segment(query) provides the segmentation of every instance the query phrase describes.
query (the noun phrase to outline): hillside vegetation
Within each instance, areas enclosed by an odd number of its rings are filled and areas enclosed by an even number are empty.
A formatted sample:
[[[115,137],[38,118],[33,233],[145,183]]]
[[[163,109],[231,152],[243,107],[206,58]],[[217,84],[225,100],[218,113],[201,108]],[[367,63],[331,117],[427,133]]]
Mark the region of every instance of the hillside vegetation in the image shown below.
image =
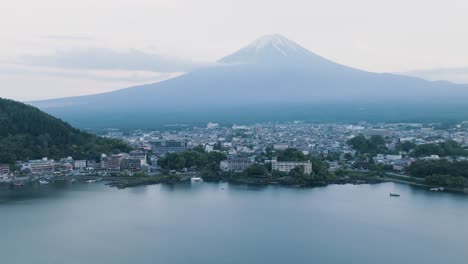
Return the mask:
[[[125,143],[118,140],[106,139],[87,133],[83,132],[56,118],[43,112],[36,108],[25,104],[10,100],[0,98],[0,163],[7,163],[11,164],[18,160],[34,159],[43,157],[47,157],[56,159],[68,156],[71,156],[76,159],[90,159],[94,160],[98,159],[101,153],[110,153],[114,151],[127,151],[131,148]]]

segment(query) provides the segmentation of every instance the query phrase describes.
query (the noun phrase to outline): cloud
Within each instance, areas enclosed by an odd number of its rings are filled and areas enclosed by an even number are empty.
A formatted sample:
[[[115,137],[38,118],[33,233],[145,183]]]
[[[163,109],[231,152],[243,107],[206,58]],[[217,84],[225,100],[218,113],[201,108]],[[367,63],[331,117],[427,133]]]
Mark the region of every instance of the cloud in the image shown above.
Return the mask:
[[[45,39],[59,40],[61,41],[65,40],[78,41],[87,41],[92,40],[95,38],[88,36],[83,36],[65,35],[47,35],[39,37]]]
[[[184,74],[181,72],[164,72],[142,71],[114,70],[95,70],[73,69],[67,69],[9,64],[0,64],[0,93],[2,97],[15,99],[25,101],[84,95],[107,92],[132,86],[162,81]]]
[[[72,96],[101,93],[143,84],[159,82],[181,75],[203,65],[193,62],[161,56],[133,49],[125,52],[119,52],[105,48],[88,48],[88,49],[57,52],[47,55],[31,55],[0,59],[0,81],[3,85],[0,89],[1,96],[21,100],[36,100]],[[76,36],[49,35],[43,37],[59,41],[76,40]]]
[[[468,84],[468,67],[460,67],[458,68],[440,68],[420,70],[416,70],[408,72],[403,73],[403,74],[416,77],[422,78],[427,80],[436,81],[449,81],[454,83],[463,84]]]
[[[34,77],[41,76],[60,77],[67,78],[77,78],[101,81],[106,81],[113,82],[120,81],[132,83],[142,83],[155,82],[172,78],[183,74],[183,72],[163,72],[126,70],[110,70],[94,69],[90,70],[86,69],[68,69],[48,67],[30,66],[11,64],[0,64],[0,75],[15,75],[19,78],[22,76]]]
[[[123,70],[144,71],[167,72],[185,72],[190,71],[202,65],[194,62],[171,58],[164,56],[142,52],[134,49],[124,52],[118,52],[110,49],[102,48],[95,48],[91,49],[66,51],[48,55],[33,55],[23,56],[18,59],[18,63],[25,65],[60,68],[81,69],[106,70]]]

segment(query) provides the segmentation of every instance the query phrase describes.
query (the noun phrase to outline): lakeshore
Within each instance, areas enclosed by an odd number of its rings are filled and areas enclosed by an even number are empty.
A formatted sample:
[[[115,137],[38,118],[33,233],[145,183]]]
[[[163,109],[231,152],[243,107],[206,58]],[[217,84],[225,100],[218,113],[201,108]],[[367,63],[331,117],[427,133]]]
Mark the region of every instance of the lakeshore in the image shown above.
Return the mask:
[[[392,182],[410,185],[428,189],[439,187],[425,183],[423,179],[400,174],[390,173],[386,173],[378,175],[374,172],[364,171],[351,171],[345,176],[336,178],[331,181],[324,181],[305,183],[301,183],[289,178],[274,178],[269,176],[255,177],[231,177],[221,176],[213,179],[203,180],[206,182],[218,183],[223,182],[234,184],[256,186],[280,186],[292,188],[309,188],[322,187],[335,184],[341,185],[348,184],[358,185],[363,184],[376,184],[388,182]],[[59,177],[48,176],[38,177],[23,177],[18,180],[0,181],[0,188],[7,189],[21,188],[27,185],[46,185],[56,182],[61,182],[69,184],[73,184],[77,182],[86,183],[103,182],[110,187],[120,189],[131,188],[141,186],[161,184],[180,184],[189,183],[191,178],[198,174],[189,173],[191,174],[153,175],[140,174],[136,177],[127,175],[121,176],[103,177],[100,175],[90,175]],[[451,188],[445,187],[444,191],[468,194],[468,188],[463,189]],[[22,182],[15,186],[14,182]]]

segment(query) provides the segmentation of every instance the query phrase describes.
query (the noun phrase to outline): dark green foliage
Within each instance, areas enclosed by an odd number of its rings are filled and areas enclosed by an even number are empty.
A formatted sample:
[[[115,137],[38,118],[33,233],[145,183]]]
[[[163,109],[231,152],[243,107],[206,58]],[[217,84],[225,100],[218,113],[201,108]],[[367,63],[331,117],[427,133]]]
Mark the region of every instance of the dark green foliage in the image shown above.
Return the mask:
[[[415,143],[409,142],[402,142],[404,143],[400,143],[396,144],[395,149],[397,151],[403,151],[408,152],[416,148],[417,145]]]
[[[457,176],[445,175],[434,174],[425,178],[426,183],[430,184],[430,185],[446,187],[455,188],[464,188],[466,184],[466,180],[465,178],[461,176]]]
[[[300,178],[298,177],[303,177],[305,176],[304,169],[303,167],[297,167],[293,169],[288,173],[288,176],[293,177]]]
[[[353,155],[350,153],[346,153],[344,156],[344,158],[348,161],[352,160],[353,159]]]
[[[308,161],[309,157],[303,154],[303,152],[297,149],[293,148],[288,148],[284,150],[274,150],[270,147],[267,147],[266,152],[261,155],[257,156],[256,159],[257,162],[262,162],[266,159],[270,159],[270,161],[273,157],[277,157],[278,161]]]
[[[225,154],[218,152],[211,152],[207,153],[201,148],[197,147],[190,150],[178,153],[169,153],[164,157],[158,160],[158,164],[164,169],[173,170],[181,170],[185,168],[194,168],[203,171],[205,168],[205,172],[208,173],[206,170],[217,172],[219,169],[219,162],[227,158]]]
[[[338,161],[340,158],[340,153],[335,152],[333,153],[328,154],[325,158],[327,161]]]
[[[377,164],[374,163],[370,164],[368,169],[372,171],[382,172],[385,171],[390,171],[394,168],[393,167],[392,165]]]
[[[311,157],[310,160],[312,164],[312,168],[313,174],[321,174],[323,175],[328,174],[328,164],[324,162],[324,160],[320,157]]]
[[[457,176],[461,176],[468,179],[468,161],[458,161],[450,162],[446,160],[442,159],[435,161],[417,161],[411,164],[409,168],[409,172],[412,176],[419,177],[426,177],[434,175],[442,175]]]
[[[152,163],[151,158],[153,154],[152,150],[150,150],[146,152],[146,160],[147,164],[152,165]]]
[[[268,174],[267,167],[263,166],[265,165],[257,164],[253,164],[253,165],[248,168],[247,168],[246,172],[247,176],[254,177],[260,177],[265,176]]]
[[[372,154],[381,153],[387,153],[388,151],[385,144],[385,139],[381,136],[377,135],[373,135],[370,139],[366,139],[363,135],[359,135],[349,140],[348,143],[356,151],[361,154],[368,153]]]
[[[213,162],[206,164],[202,169],[201,168],[200,175],[206,180],[217,179],[219,170],[219,163]]]
[[[129,151],[130,147],[122,141],[111,139],[104,139],[88,133],[83,132],[70,126],[70,125],[35,108],[22,103],[17,102],[0,98],[0,163],[13,163],[18,160],[35,159],[43,157],[47,157],[56,159],[68,156],[71,156],[76,159],[84,159],[97,160],[101,153],[109,153],[114,150],[125,151]]]
[[[454,141],[450,140],[439,144],[424,144],[416,146],[412,155],[416,157],[428,156],[433,155],[438,155],[442,157],[445,156],[468,156],[468,151],[463,148],[460,144]]]
[[[308,159],[308,157],[307,156],[303,154],[303,152],[294,148],[288,148],[282,151],[278,151],[277,154],[278,161],[307,161]]]

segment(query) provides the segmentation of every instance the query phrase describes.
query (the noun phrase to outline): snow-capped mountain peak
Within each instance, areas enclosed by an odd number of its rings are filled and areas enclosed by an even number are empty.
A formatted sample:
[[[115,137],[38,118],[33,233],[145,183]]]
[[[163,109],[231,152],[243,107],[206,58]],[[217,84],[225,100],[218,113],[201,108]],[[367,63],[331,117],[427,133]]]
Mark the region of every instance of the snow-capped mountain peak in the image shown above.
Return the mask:
[[[250,64],[254,63],[257,64],[266,63],[270,64],[275,63],[282,63],[304,61],[310,60],[312,58],[318,59],[319,58],[325,60],[319,56],[309,51],[298,44],[278,34],[271,35],[267,35],[259,38],[243,48],[219,60],[218,62],[226,64]]]
[[[305,55],[309,55],[307,54],[311,53],[296,43],[278,34],[271,35],[266,35],[256,40],[243,49],[253,49],[257,54],[261,52],[266,49],[272,49],[277,51],[281,55],[286,56],[284,57],[290,56],[294,56],[298,53]]]

